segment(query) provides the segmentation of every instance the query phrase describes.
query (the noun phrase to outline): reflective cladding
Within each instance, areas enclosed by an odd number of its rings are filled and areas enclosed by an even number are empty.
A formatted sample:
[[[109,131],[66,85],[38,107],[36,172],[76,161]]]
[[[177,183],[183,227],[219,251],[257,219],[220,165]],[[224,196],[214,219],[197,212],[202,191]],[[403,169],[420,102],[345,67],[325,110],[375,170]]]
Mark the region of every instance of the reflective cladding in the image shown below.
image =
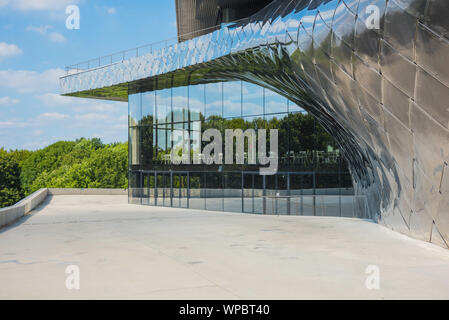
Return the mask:
[[[308,111],[338,142],[340,151],[347,160],[357,193],[366,196],[369,214],[378,222],[414,237],[444,246],[449,243],[449,190],[442,186],[446,180],[449,157],[449,111],[446,103],[449,99],[449,70],[446,63],[449,44],[449,6],[447,0],[274,0],[271,4],[246,20],[169,48],[108,66],[74,74],[61,78],[61,93],[76,96],[115,99],[123,99],[123,84],[139,85],[171,73],[199,73],[195,84],[227,80],[246,81],[269,89]],[[305,165],[309,168],[322,167],[317,162],[318,157],[302,148],[306,152],[301,154],[296,150],[288,159],[288,164]],[[206,118],[212,114],[238,116],[239,108],[226,110],[221,99],[211,99],[222,104],[208,111],[209,102],[206,95]],[[373,29],[368,21],[373,4],[377,7],[379,14],[378,25]],[[308,203],[317,203],[317,195],[302,195],[304,200],[298,209],[306,211]],[[269,121],[271,107],[265,94],[264,117]],[[246,103],[237,96],[229,102],[237,105]],[[282,109],[290,105],[274,101]],[[358,200],[341,203],[360,205]],[[131,119],[139,119],[133,113]]]
[[[347,184],[343,187],[342,181],[350,181],[350,175],[334,139],[317,123],[316,119],[294,103],[276,93],[257,85],[241,81],[232,81],[175,87],[133,94],[129,101],[130,119],[134,114],[134,110],[142,110],[143,117],[139,123],[133,121],[130,125],[130,202],[141,204],[260,214],[316,214],[316,210],[309,208],[310,199],[304,199],[303,195],[335,195],[331,202],[339,208],[341,195],[353,193],[352,184]],[[279,133],[279,170],[277,174],[265,177],[259,174],[259,165],[249,164],[247,149],[244,154],[244,164],[207,165],[197,162],[206,143],[201,140],[202,133],[209,128],[218,129],[225,139],[225,129],[255,129],[277,129]],[[184,141],[182,137],[185,132],[189,133],[191,164],[172,164],[172,150],[182,150]],[[219,159],[224,160],[226,154],[224,146]],[[302,203],[300,212],[297,203]],[[158,115],[156,121],[153,114]]]

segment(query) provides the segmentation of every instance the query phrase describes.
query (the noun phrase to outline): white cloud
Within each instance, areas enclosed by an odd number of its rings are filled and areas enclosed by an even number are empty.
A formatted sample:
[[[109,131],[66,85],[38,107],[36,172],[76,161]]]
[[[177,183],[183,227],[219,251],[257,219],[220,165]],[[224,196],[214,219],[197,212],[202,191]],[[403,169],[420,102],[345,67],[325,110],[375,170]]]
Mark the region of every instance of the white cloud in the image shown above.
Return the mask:
[[[72,97],[64,96],[54,93],[48,93],[36,96],[36,98],[43,102],[46,105],[52,107],[58,107],[63,106],[71,108],[74,112],[104,112],[109,113],[117,111],[122,107],[126,110],[126,103],[122,102],[105,102],[97,100],[87,99],[83,99]]]
[[[16,124],[12,121],[0,121],[0,128],[5,128],[14,127],[15,125]]]
[[[64,119],[69,117],[68,115],[60,113],[52,112],[48,112],[40,115],[39,118],[51,120],[59,120]]]
[[[117,12],[116,8],[111,7],[107,7],[109,8],[106,8],[107,13],[111,15],[113,15],[117,13]]]
[[[52,42],[62,43],[66,41],[65,37],[61,34],[57,32],[53,32],[49,34],[49,37]]]
[[[49,69],[40,73],[38,72],[26,70],[0,70],[0,88],[13,89],[20,93],[43,92],[57,92],[59,89],[59,77],[65,74],[64,69]]]
[[[12,119],[10,120],[0,121],[0,128],[11,128],[9,127],[17,128],[21,128],[26,127],[30,124],[28,122],[21,120],[16,119]]]
[[[37,98],[47,105],[50,106],[54,106],[69,105],[75,102],[76,101],[73,100],[77,98],[68,97],[53,93],[48,93],[41,95],[37,96]]]
[[[12,57],[23,53],[21,49],[16,45],[12,44],[8,44],[4,42],[0,42],[0,61],[8,57]]]
[[[76,119],[84,121],[91,121],[104,120],[109,119],[109,115],[104,113],[88,113],[86,114],[78,115],[77,114]]]
[[[29,26],[25,29],[28,31],[34,32],[38,33],[43,36],[48,36],[49,39],[53,42],[62,43],[66,41],[66,39],[62,34],[58,32],[54,32],[48,33],[49,29],[53,28],[52,26],[46,25],[45,26],[41,26],[37,27],[33,26]]]
[[[47,34],[47,31],[52,28],[52,26],[46,25],[44,26],[35,27],[33,26],[28,26],[26,27],[26,31],[30,31],[39,33],[39,34],[43,35]]]
[[[14,105],[19,103],[21,101],[18,99],[11,98],[6,96],[7,97],[0,97],[0,105],[6,105],[6,106],[10,105]]]
[[[15,9],[23,11],[46,10],[61,10],[67,8],[65,7],[72,4],[76,4],[80,1],[76,0],[0,0],[0,7],[8,5]]]

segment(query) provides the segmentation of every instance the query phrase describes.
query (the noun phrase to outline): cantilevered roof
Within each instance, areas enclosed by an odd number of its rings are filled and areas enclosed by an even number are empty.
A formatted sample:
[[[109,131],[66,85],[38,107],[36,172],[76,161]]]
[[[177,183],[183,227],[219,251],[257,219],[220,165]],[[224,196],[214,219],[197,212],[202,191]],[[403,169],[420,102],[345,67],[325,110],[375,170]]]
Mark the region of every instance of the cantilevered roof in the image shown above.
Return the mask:
[[[148,81],[157,76],[175,72],[180,72],[201,68],[203,64],[232,53],[241,52],[249,48],[264,45],[284,43],[291,43],[297,37],[299,22],[296,16],[291,19],[282,19],[278,17],[281,12],[277,12],[280,3],[289,1],[278,0],[270,4],[264,11],[264,15],[267,10],[275,15],[264,21],[256,19],[241,21],[239,25],[227,26],[213,32],[184,42],[171,44],[162,42],[158,49],[154,49],[151,45],[145,47],[147,53],[142,54],[140,48],[133,49],[120,53],[91,60],[85,63],[71,66],[67,68],[67,75],[60,78],[61,95],[110,100],[127,101],[128,85],[140,81]]]

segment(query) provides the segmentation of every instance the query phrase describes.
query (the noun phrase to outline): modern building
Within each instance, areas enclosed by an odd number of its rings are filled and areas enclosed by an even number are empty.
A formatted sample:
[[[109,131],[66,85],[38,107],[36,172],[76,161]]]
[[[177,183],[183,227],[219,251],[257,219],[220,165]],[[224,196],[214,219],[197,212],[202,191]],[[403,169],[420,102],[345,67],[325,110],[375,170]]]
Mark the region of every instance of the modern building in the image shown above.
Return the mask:
[[[261,1],[177,0],[178,42],[157,47],[151,45],[71,66],[61,81],[61,94],[89,98],[129,101],[130,203],[269,214],[306,214],[367,217],[405,234],[446,247],[449,239],[449,110],[445,101],[449,101],[449,71],[445,59],[449,53],[448,2],[442,0],[285,0]],[[278,170],[273,175],[260,175],[262,164],[249,161],[251,149],[248,142],[242,155],[243,163],[225,164],[194,163],[194,159],[203,157],[203,150],[209,142],[202,134],[211,127],[226,136],[226,129],[278,129]],[[173,164],[174,151],[184,150],[186,131],[188,135],[188,157],[193,164]],[[226,159],[226,152],[214,152],[216,159]]]

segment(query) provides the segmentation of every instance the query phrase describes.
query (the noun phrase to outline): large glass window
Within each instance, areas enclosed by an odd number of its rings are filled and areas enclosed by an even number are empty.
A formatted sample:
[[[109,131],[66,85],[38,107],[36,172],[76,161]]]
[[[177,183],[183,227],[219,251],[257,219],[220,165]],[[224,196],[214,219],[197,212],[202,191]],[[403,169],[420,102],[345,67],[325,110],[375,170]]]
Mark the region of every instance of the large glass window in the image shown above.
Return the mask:
[[[155,93],[156,92],[152,91],[150,92],[146,92],[142,94],[141,100],[142,106],[141,108],[142,112],[142,116],[141,120],[139,124],[142,125],[151,125],[155,124],[153,119],[154,117],[156,104],[155,97]]]
[[[156,92],[156,100],[157,108],[156,106],[157,114],[157,122],[161,124],[168,123],[172,121],[171,118],[171,89],[164,89]]]
[[[205,115],[205,85],[200,84],[202,85],[194,85],[189,87],[189,103],[190,117],[190,121],[198,121],[202,118],[200,117]]]
[[[188,120],[188,87],[178,87],[172,89],[172,100],[173,118],[173,123],[187,122]]]
[[[129,155],[129,165],[133,167],[133,166],[140,165],[140,140],[139,127],[130,127],[129,130],[129,139],[128,143]]]
[[[254,84],[243,82],[242,93],[242,116],[257,115],[263,115],[264,111],[264,88]]]
[[[244,173],[243,176],[243,212],[250,213],[254,213],[255,198],[255,194],[254,182],[255,174],[251,173]]]
[[[234,117],[241,117],[242,113],[242,82],[223,82],[223,115],[225,118]]]
[[[288,112],[288,107],[287,100],[286,98],[279,95],[274,92],[267,89],[264,90],[265,96],[265,114],[269,114],[282,113]]]
[[[161,163],[168,165],[171,163],[170,153],[171,151],[170,135],[171,133],[171,124],[158,124],[157,129],[157,150],[156,152],[157,156],[157,160]]]
[[[195,85],[189,87],[189,108],[190,116],[189,131],[191,142],[191,152],[192,156],[191,159],[196,163],[200,161],[201,153],[201,121],[204,120],[205,110],[205,85]]]
[[[141,174],[138,172],[130,171],[129,174],[129,181],[128,198],[128,202],[132,204],[141,204],[142,197],[141,178]]]
[[[129,95],[128,99],[129,117],[129,126],[134,126],[138,125],[140,121],[142,116],[141,109],[141,93],[137,93],[135,94]]]
[[[145,165],[149,165],[152,163],[153,159],[153,131],[154,129],[152,125],[150,126],[141,126],[139,131],[140,131],[139,135],[140,143],[140,154],[137,156],[140,156],[140,164]]]
[[[223,83],[218,82],[216,83],[211,83],[206,85],[206,94],[205,98],[206,106],[205,114],[206,119],[212,116],[216,116],[223,117]]]
[[[234,173],[226,172],[224,175],[225,184],[223,193],[224,201],[224,211],[233,212],[242,212],[242,173]]]
[[[223,173],[218,173],[206,172],[206,188],[205,192],[206,202],[206,210],[221,211],[223,210]]]
[[[203,172],[197,173],[199,172],[191,172],[189,179],[189,208],[196,209],[201,209],[201,210],[205,209],[205,194],[204,196],[205,190],[205,175]]]
[[[351,177],[336,142],[313,117],[299,106],[276,93],[253,84],[239,81],[219,82],[187,86],[180,86],[168,78],[165,82],[158,82],[160,90],[146,92],[129,95],[129,202],[139,204],[262,214],[273,214],[353,216],[355,210]],[[237,163],[237,155],[240,151],[233,145],[233,163],[208,165],[202,163],[204,148],[210,142],[201,140],[206,129],[217,129],[222,138],[221,151],[216,150],[218,159],[226,161],[225,129],[255,130],[256,144],[251,151],[248,141],[249,130],[244,139],[243,164]],[[276,151],[279,156],[276,175],[260,175],[258,135],[260,129],[267,129],[266,151],[268,156]],[[188,159],[184,153],[190,148],[190,164],[173,165],[172,150],[182,159]],[[271,129],[278,129],[278,149],[270,151]],[[252,151],[256,153],[256,164],[250,162]]]

